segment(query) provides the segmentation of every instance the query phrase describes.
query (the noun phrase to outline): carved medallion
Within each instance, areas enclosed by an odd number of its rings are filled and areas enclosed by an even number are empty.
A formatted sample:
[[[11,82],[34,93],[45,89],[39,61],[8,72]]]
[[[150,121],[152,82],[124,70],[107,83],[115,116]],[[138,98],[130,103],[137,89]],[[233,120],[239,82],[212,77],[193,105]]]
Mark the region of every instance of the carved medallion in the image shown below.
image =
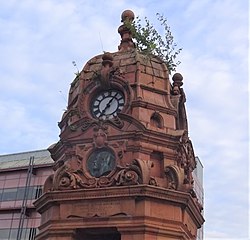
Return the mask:
[[[102,176],[106,176],[107,175],[114,169],[116,164],[115,155],[111,149],[107,148],[102,148],[100,149],[95,149],[90,155],[87,161],[87,169],[91,176],[98,178]]]

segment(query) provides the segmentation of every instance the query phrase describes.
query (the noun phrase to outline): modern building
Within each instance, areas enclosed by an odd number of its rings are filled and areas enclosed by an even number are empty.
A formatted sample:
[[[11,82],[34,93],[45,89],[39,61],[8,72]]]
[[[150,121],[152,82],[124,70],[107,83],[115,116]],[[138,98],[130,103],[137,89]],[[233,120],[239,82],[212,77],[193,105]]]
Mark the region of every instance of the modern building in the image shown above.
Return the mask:
[[[4,155],[0,155],[0,240],[33,240],[37,232],[37,228],[40,224],[40,215],[36,211],[33,204],[34,200],[41,196],[44,183],[46,178],[53,172],[52,167],[53,160],[51,159],[50,154],[47,150],[38,150],[40,151],[35,151]]]
[[[204,195],[203,178],[203,166],[199,158],[200,157],[196,157],[196,168],[195,168],[193,173],[194,183],[194,190],[196,194],[198,199],[202,206],[204,206]],[[197,240],[201,240],[204,239],[204,235],[203,226],[197,231]],[[202,212],[203,214],[203,209]]]

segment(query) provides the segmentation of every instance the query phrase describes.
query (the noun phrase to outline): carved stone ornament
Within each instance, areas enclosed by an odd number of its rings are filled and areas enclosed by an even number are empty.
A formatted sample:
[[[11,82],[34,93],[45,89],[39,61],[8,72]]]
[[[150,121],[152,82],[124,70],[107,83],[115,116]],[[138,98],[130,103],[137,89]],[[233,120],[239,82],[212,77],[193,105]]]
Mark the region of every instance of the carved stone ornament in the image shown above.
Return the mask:
[[[102,146],[107,145],[107,127],[105,126],[98,126],[93,129],[94,131],[94,138],[93,136],[94,147],[99,148],[104,147]]]
[[[119,117],[119,116],[115,116],[115,117],[107,121],[109,122],[114,126],[120,129],[122,129],[124,125],[124,123]],[[117,114],[119,115],[119,113]]]
[[[194,181],[193,178],[192,173],[196,166],[195,156],[194,153],[193,149],[192,144],[187,135],[187,132],[185,132],[180,140],[180,144],[178,149],[177,152],[177,160],[178,166],[182,168],[184,171],[184,178],[183,182],[185,190],[188,192],[193,189],[193,185]]]
[[[175,166],[167,166],[165,169],[165,174],[167,182],[167,188],[170,189],[177,190],[179,185],[179,180],[178,173],[176,168],[178,167]]]
[[[75,170],[71,169],[69,165],[65,164],[57,169],[54,175],[49,176],[44,187],[45,191],[61,190],[72,189],[83,189],[98,188],[114,186],[122,186],[142,184],[149,184],[154,185],[150,176],[150,163],[145,163],[147,162],[141,160],[135,159],[132,163],[125,166],[121,166],[117,165],[111,172],[106,175],[103,175],[99,177],[94,177],[87,173],[83,170]]]
[[[81,128],[83,132],[84,131],[85,131],[90,127],[97,123],[98,122],[88,117],[83,117],[85,118],[82,118],[77,121],[71,122],[73,121],[68,121],[67,125],[69,126],[70,130],[74,132],[75,131],[79,128]]]
[[[180,88],[183,84],[183,78],[181,74],[179,73],[175,73],[172,78],[173,80],[173,94],[176,95],[180,94]]]
[[[93,120],[87,117],[86,117],[82,119],[81,123],[80,127],[81,126],[82,131],[86,131],[89,127],[95,123]]]
[[[103,54],[102,59],[102,68],[100,72],[100,76],[99,79],[101,83],[101,85],[105,88],[109,87],[110,85],[110,75],[113,64],[113,58],[111,54],[107,52]]]
[[[84,166],[82,167],[87,168],[88,173],[92,176],[98,178],[100,177],[109,175],[114,169],[116,165],[116,157],[114,152],[111,148],[105,147],[101,147],[103,148],[95,148],[95,150],[91,152],[86,162],[86,167],[84,163]]]
[[[79,171],[75,172],[68,169],[65,165],[58,170],[54,176],[53,183],[53,190],[73,189],[86,188],[94,188],[114,186],[133,185],[141,183],[142,175],[140,168],[134,163],[133,163],[125,167],[117,166],[114,172],[107,176],[93,177],[83,173]]]
[[[95,74],[94,80],[100,82],[102,88],[105,89],[110,88],[111,84],[112,79],[113,81],[114,76],[119,77],[123,77],[123,73],[121,71],[119,67],[114,67],[113,64],[113,58],[111,53],[106,52],[106,53],[103,54],[102,59],[102,66],[100,71]]]

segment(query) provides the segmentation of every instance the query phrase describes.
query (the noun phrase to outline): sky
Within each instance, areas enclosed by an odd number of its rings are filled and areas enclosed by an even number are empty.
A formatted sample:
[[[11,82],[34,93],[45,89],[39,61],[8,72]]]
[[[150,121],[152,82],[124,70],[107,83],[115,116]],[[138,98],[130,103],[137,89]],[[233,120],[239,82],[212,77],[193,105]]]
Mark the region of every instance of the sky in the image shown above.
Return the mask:
[[[117,31],[120,24],[120,15],[125,9],[130,9],[141,18],[147,17],[154,25],[160,29],[159,23],[156,18],[156,13],[163,14],[167,19],[176,43],[183,49],[178,58],[181,62],[177,69],[183,76],[183,86],[187,99],[186,105],[189,125],[189,135],[194,147],[195,153],[200,159],[204,167],[205,208],[204,215],[206,221],[204,225],[205,239],[250,239],[249,232],[249,91],[248,83],[249,32],[249,8],[247,0],[166,0],[162,1],[136,0],[98,0],[94,1],[88,0],[0,0],[0,82],[1,86],[0,103],[0,155],[48,148],[52,144],[59,140],[59,131],[58,124],[67,105],[68,90],[77,70],[71,62],[76,61],[77,67],[80,71],[88,60],[104,51],[116,52],[121,39]]]

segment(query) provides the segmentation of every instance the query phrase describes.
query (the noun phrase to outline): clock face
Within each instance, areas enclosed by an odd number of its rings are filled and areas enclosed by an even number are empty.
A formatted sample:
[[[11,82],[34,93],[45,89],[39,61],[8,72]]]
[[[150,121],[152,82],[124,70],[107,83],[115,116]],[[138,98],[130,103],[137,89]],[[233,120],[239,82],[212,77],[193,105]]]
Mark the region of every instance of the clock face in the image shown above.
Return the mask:
[[[99,149],[96,149],[89,157],[87,161],[87,167],[90,174],[94,177],[99,178],[99,177],[108,175],[115,167],[115,156],[113,152],[108,148],[103,148]]]
[[[123,109],[124,105],[125,102],[123,93],[120,91],[116,90],[112,89],[114,90],[107,90],[103,91],[96,95],[96,96],[92,102],[91,109],[93,116],[106,120],[107,119],[111,119],[116,116],[117,116],[118,111],[119,112]]]

